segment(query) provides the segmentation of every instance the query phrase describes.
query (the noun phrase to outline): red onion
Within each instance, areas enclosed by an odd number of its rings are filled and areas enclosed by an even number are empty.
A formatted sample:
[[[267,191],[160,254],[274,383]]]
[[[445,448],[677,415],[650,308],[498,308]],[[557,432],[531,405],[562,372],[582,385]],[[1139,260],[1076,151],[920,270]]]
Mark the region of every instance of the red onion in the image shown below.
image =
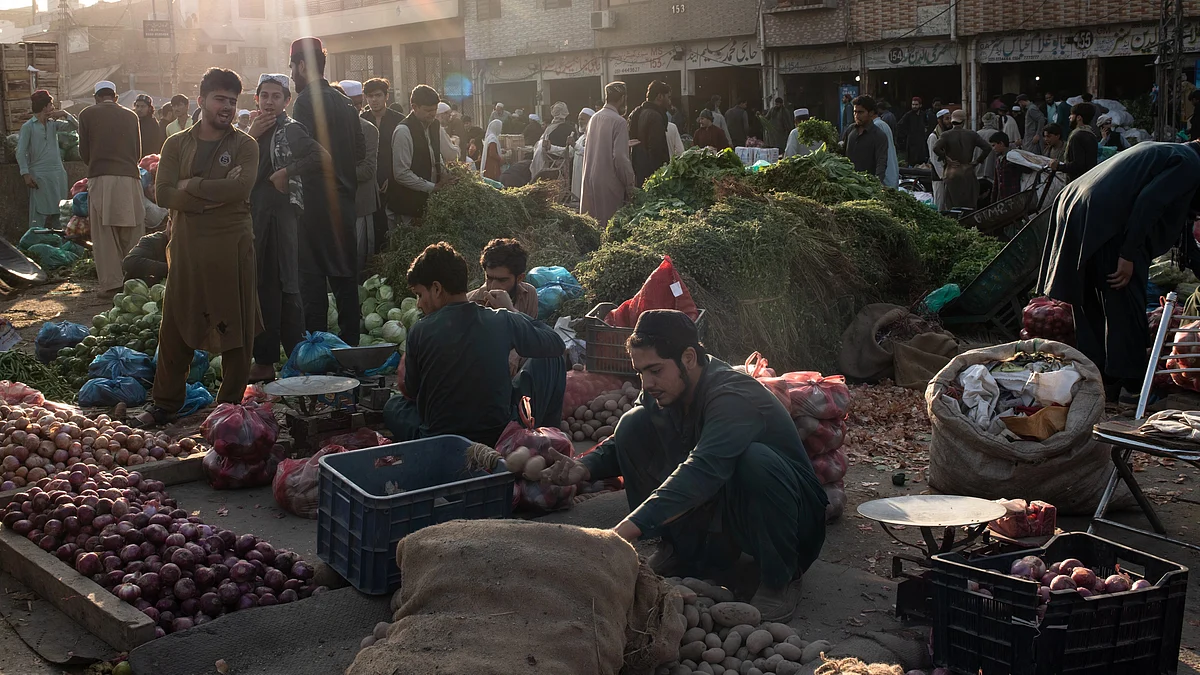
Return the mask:
[[[1091,570],[1085,567],[1077,566],[1071,572],[1071,578],[1077,587],[1090,589],[1095,586],[1096,576]]]
[[[1118,593],[1130,590],[1133,586],[1130,578],[1124,575],[1115,574],[1106,578],[1105,582],[1107,590],[1111,593]]]
[[[197,586],[202,589],[211,587],[215,581],[215,577],[211,569],[207,567],[201,566],[195,569],[193,578]]]
[[[115,594],[122,600],[129,603],[132,603],[141,597],[141,589],[136,585],[129,583],[125,583],[116,587]]]
[[[194,597],[193,598],[189,598],[180,602],[180,614],[183,615],[190,616],[196,614],[199,610],[199,599]]]
[[[19,535],[24,536],[29,534],[34,528],[32,522],[28,520],[17,520],[12,526],[14,532]]]
[[[175,597],[182,601],[195,597],[197,591],[195,582],[190,579],[184,578],[175,583],[173,590]]]
[[[1069,576],[1064,575],[1060,575],[1054,578],[1049,586],[1052,591],[1069,590],[1075,589],[1076,585]]]
[[[1076,589],[1079,595],[1085,598],[1090,597],[1094,594],[1089,588],[1081,587]]]
[[[255,575],[255,571],[253,565],[245,561],[239,561],[230,568],[230,578],[234,581],[239,583],[251,581]]]
[[[259,597],[259,606],[267,606],[274,605],[278,604],[278,600],[272,593],[267,593]]]
[[[109,551],[106,554],[102,561],[105,572],[118,571],[124,562],[118,556]]]
[[[83,575],[89,577],[102,572],[103,570],[99,556],[93,552],[88,552],[83,554],[76,560],[75,567],[78,572]]]
[[[165,587],[173,587],[175,583],[182,578],[182,571],[180,567],[173,563],[166,563],[161,566],[158,573]]]
[[[223,583],[217,588],[217,593],[221,601],[227,605],[234,605],[242,594],[234,583]]]
[[[284,589],[284,585],[287,580],[286,576],[281,571],[271,568],[266,571],[264,578],[264,584],[275,592],[279,592]]]
[[[159,599],[154,607],[161,613],[177,611],[178,606],[173,596],[168,596]]]
[[[221,538],[222,542],[224,543],[227,550],[231,550],[235,548],[237,540],[236,536],[232,531],[226,530],[217,530],[216,535]]]
[[[234,547],[238,555],[244,556],[255,547],[258,542],[256,536],[249,534],[245,534],[240,537],[237,540]]]
[[[169,628],[174,620],[175,616],[174,612],[170,611],[160,611],[160,618],[159,622],[160,626],[164,625]]]
[[[252,594],[244,594],[238,599],[236,607],[239,610],[251,608],[258,606],[258,597]]]
[[[200,596],[199,601],[200,612],[212,616],[216,616],[220,614],[222,610],[222,601],[219,595],[213,592],[207,592]]]
[[[166,538],[164,543],[168,546],[183,547],[187,543],[187,539],[181,534],[175,533],[170,535]]]
[[[297,591],[292,589],[285,589],[279,594],[278,598],[279,604],[285,604],[291,602],[297,601],[299,598]]]
[[[1149,581],[1142,579],[1141,580],[1135,581],[1132,586],[1132,590],[1142,590],[1154,587]]]
[[[157,609],[151,606],[141,610],[152,621],[156,623],[159,621],[159,613]]]
[[[1068,575],[1077,567],[1082,567],[1083,565],[1080,560],[1073,558],[1069,558],[1059,563],[1059,569],[1061,574]]]
[[[142,591],[143,595],[150,599],[158,597],[161,592],[162,584],[162,580],[160,575],[152,572],[147,572],[139,577],[137,582]]]
[[[204,561],[210,566],[219,564],[223,564],[224,559],[221,554],[210,554],[204,557]]]
[[[298,561],[293,567],[290,573],[291,576],[305,581],[312,580],[314,572],[312,568],[306,563],[302,561]]]
[[[182,548],[175,551],[171,557],[171,562],[183,569],[189,569],[195,564],[195,557],[191,551]]]
[[[171,632],[177,632],[189,629],[194,626],[194,622],[191,618],[185,617],[181,617],[173,620],[171,627]]]

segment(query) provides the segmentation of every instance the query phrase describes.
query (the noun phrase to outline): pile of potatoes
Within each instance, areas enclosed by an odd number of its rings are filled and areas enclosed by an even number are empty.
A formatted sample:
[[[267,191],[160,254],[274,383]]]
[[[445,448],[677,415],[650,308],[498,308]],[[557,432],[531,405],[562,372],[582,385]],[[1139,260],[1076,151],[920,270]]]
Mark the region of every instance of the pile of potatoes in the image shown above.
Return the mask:
[[[588,440],[599,442],[612,435],[617,422],[622,414],[629,411],[641,393],[632,383],[626,382],[623,388],[605,392],[586,405],[579,406],[572,415],[560,423],[560,429],[576,442]]]
[[[833,646],[825,640],[808,642],[800,638],[792,628],[782,623],[763,623],[758,609],[747,603],[735,602],[733,592],[697,578],[667,578],[682,596],[687,629],[681,642],[678,661],[658,668],[655,675],[690,675],[694,673],[717,675],[762,675],[769,673],[788,675],[811,671],[803,666],[816,661]]]

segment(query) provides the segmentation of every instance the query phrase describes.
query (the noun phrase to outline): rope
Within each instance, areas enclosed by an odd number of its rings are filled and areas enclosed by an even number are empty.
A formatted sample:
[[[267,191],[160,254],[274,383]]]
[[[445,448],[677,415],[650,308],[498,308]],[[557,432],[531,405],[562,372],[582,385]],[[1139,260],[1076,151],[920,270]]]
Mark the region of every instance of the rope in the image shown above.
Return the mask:
[[[468,470],[482,470],[490,473],[494,471],[501,458],[500,454],[490,447],[480,443],[473,443],[467,448]]]

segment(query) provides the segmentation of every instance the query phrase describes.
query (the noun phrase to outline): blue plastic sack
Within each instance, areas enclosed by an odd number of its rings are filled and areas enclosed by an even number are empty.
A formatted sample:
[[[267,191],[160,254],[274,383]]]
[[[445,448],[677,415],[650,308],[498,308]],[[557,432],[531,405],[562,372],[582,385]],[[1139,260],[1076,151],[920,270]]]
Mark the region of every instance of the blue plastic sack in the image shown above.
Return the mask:
[[[155,375],[155,366],[152,358],[145,354],[122,346],[114,346],[94,358],[88,368],[89,377],[94,378],[112,379],[125,376],[133,378],[143,384],[148,385],[152,383]]]
[[[131,377],[126,376],[115,378],[96,378],[88,380],[81,388],[76,399],[81,407],[111,407],[123,402],[128,406],[142,405],[147,400],[147,391],[143,385]]]
[[[399,366],[401,357],[400,352],[393,352],[385,362],[377,368],[365,371],[366,376],[390,375],[395,374]]]
[[[306,332],[304,338],[294,349],[281,371],[281,376],[285,378],[303,375],[319,375],[340,370],[340,366],[332,354],[333,349],[349,347],[339,337],[333,334],[321,331],[315,332]]]
[[[67,347],[74,347],[89,335],[89,328],[83,325],[66,321],[44,323],[35,340],[35,354],[42,363],[48,363],[55,358],[60,350]]]
[[[960,296],[961,292],[960,287],[956,284],[947,284],[942,287],[930,292],[923,300],[924,307],[928,312],[937,313]]]
[[[560,266],[550,266],[546,267],[535,267],[527,273],[526,280],[537,289],[538,299],[538,319],[547,320],[557,312],[567,300],[582,297],[584,290],[577,280],[567,269]]]
[[[209,354],[203,350],[195,350],[189,370],[189,374],[187,380],[188,383],[200,382],[209,369],[210,359]],[[156,369],[159,355],[157,347],[152,359],[152,363]]]
[[[191,415],[211,404],[215,401],[214,396],[200,382],[194,382],[187,385],[185,401],[177,414],[181,416]]]
[[[46,244],[37,244],[30,247],[28,251],[29,255],[34,258],[43,269],[51,270],[72,265],[80,258],[69,250]]]
[[[43,244],[58,248],[63,242],[62,237],[56,233],[48,229],[39,227],[29,227],[18,242],[18,247],[22,250],[29,251],[34,245]]]
[[[89,201],[87,192],[81,192],[72,197],[72,210],[75,216],[83,218],[89,216]]]
[[[541,266],[530,269],[526,275],[526,281],[530,284],[537,288],[557,283],[579,286],[578,282],[566,268],[559,266]]]

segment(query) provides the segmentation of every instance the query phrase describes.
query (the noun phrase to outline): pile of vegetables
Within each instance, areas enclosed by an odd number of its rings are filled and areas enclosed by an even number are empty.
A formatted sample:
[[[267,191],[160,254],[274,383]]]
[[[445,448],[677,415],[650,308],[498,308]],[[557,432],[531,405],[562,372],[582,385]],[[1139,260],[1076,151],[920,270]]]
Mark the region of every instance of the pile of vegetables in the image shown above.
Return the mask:
[[[360,346],[389,343],[400,345],[400,352],[404,350],[408,330],[421,316],[416,299],[411,297],[402,299],[396,297],[394,288],[387,283],[387,279],[374,274],[359,287],[359,301],[361,305],[360,334]],[[339,333],[338,318],[334,299],[331,293],[327,320],[330,333]]]
[[[0,463],[0,492],[36,484],[49,475],[76,464],[107,469],[117,466],[136,466],[161,460],[167,457],[183,457],[201,449],[190,437],[174,441],[166,433],[135,430],[102,414],[93,419],[61,409],[54,409],[38,405],[0,405]]]
[[[89,336],[76,346],[61,349],[53,363],[58,372],[77,390],[88,380],[88,367],[94,358],[114,346],[121,346],[150,355],[155,353],[158,343],[158,330],[162,319],[161,304],[166,288],[162,283],[149,288],[144,281],[135,279],[126,282],[121,292],[114,296],[112,309],[94,316]]]
[[[612,435],[617,422],[622,414],[629,411],[641,392],[631,383],[626,382],[622,388],[603,393],[585,405],[578,406],[571,415],[565,418],[560,424],[560,429],[575,441],[589,440],[599,442]]]
[[[42,363],[32,355],[13,349],[0,352],[0,379],[23,383],[41,392],[45,397],[58,402],[69,403],[75,400],[75,388],[54,368]]]
[[[158,637],[203,624],[232,611],[296,601],[324,589],[313,585],[314,569],[291,552],[276,548],[256,537],[206,525],[199,517],[191,516],[168,497],[162,482],[145,479],[138,472],[117,468],[110,473],[96,465],[74,464],[68,469],[40,479],[37,484],[15,495],[4,511],[3,524],[59,558],[139,610],[156,623]]]
[[[1038,556],[1025,556],[1013,562],[1008,575],[1018,578],[1040,582],[1037,615],[1039,620],[1044,618],[1048,604],[1052,602],[1058,592],[1073,592],[1085,598],[1098,595],[1113,594],[1150,588],[1154,585],[1144,579],[1134,580],[1129,574],[1121,572],[1120,565],[1116,566],[1115,573],[1104,578],[1074,557],[1048,565]],[[990,589],[975,582],[968,582],[968,590],[978,593],[987,597],[993,597]]]

